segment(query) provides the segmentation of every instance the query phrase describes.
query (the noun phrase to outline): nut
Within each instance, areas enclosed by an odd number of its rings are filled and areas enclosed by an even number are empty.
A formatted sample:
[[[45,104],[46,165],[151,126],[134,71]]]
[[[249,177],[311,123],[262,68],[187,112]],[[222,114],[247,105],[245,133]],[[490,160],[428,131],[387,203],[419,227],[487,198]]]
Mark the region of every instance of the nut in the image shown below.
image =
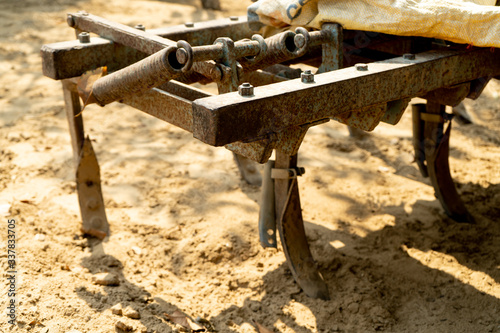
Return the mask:
[[[134,28],[138,30],[145,31],[146,29],[144,25],[142,24],[137,24]]]
[[[355,67],[357,71],[368,71],[368,65],[366,64],[356,64]]]
[[[231,16],[228,18],[232,21],[238,21],[239,19],[239,17],[237,16]]]
[[[254,95],[254,87],[249,83],[243,83],[238,87],[238,91],[241,96],[244,96],[249,97]]]
[[[408,53],[403,55],[403,59],[410,60],[415,60],[416,56],[414,55],[416,54]]]
[[[87,32],[81,32],[80,34],[79,32],[78,38],[81,44],[82,43],[90,43],[90,34]]]
[[[306,70],[302,73],[301,74],[301,81],[304,83],[314,83],[314,75],[311,70]]]
[[[185,27],[191,28],[194,27],[194,23],[192,22],[186,22],[184,23]]]

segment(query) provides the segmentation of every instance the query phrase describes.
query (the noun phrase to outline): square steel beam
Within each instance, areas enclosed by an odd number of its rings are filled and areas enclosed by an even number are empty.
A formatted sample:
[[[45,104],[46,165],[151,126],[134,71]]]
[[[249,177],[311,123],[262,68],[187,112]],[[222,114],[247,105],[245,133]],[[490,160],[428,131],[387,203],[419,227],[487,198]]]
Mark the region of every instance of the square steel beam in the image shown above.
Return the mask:
[[[302,83],[300,79],[291,80],[255,88],[253,97],[241,96],[236,92],[200,99],[193,102],[193,133],[194,137],[210,145],[221,146],[237,141],[250,142],[264,139],[290,126],[305,124],[368,106],[401,99],[420,96],[439,88],[452,86],[486,76],[496,76],[500,74],[500,52],[477,48],[470,50],[457,50],[431,51],[418,54],[413,61],[400,57],[368,64],[368,71],[360,71],[353,67],[315,75],[313,83]]]

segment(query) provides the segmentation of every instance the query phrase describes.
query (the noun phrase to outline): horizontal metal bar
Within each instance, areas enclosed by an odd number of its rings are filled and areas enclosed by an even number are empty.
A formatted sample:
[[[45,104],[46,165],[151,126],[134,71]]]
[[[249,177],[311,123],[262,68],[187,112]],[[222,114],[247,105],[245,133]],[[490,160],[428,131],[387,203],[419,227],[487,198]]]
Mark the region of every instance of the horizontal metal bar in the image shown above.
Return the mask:
[[[107,39],[93,36],[90,43],[82,43],[78,40],[55,43],[44,45],[41,50],[43,72],[45,76],[58,80],[79,76],[85,72],[99,67],[106,66],[110,72],[118,70],[125,67],[146,57],[148,54],[129,47],[114,43]],[[148,33],[174,40],[187,40],[192,46],[212,44],[219,36],[225,36],[235,40],[251,37],[253,33],[249,28],[245,17],[239,17],[237,21],[232,21],[228,18],[194,23],[194,27],[189,28],[184,25],[179,25],[166,28],[146,30]]]
[[[205,91],[183,83],[171,80],[165,84],[158,87],[158,88],[167,92],[188,100],[193,101],[197,99],[212,96],[214,95]]]
[[[191,101],[197,98],[212,96],[212,94],[179,82],[172,80],[158,88],[154,88],[143,93],[128,97],[120,101],[120,102],[136,108],[157,118],[166,121],[187,131],[192,132],[192,105]],[[77,92],[77,88],[78,78],[74,78],[64,81],[68,91]]]
[[[147,30],[149,33],[174,40],[186,40],[193,46],[208,45],[212,44],[218,37],[227,37],[233,40],[240,40],[246,38],[250,38],[254,33],[248,26],[247,20],[246,16],[242,16],[233,21],[228,18],[198,22],[193,23],[193,27],[187,27],[184,25],[179,25],[163,28]]]
[[[171,46],[176,46],[178,42],[165,38],[140,30],[93,15],[79,12],[75,14],[69,14],[68,21],[73,28],[94,33],[102,37],[123,45],[128,46],[145,53],[149,55]],[[193,70],[213,80],[219,80],[221,73],[214,63],[208,61],[204,62],[198,62],[193,64]]]
[[[193,122],[192,113],[192,103],[188,100],[159,89],[154,88],[152,89],[140,94],[129,96],[120,101],[123,103],[138,109],[155,117],[162,120],[179,127],[187,131],[192,132],[192,126]]]
[[[90,43],[82,43],[77,40],[48,44],[41,47],[42,67],[43,74],[48,77],[57,80],[67,79],[79,76],[90,70],[100,67],[107,66],[110,72],[123,68],[146,57],[146,54],[130,48],[116,44],[106,39],[98,37],[92,37]]]
[[[488,49],[433,51],[418,54],[414,60],[408,60],[400,57],[378,62],[370,63],[367,71],[359,71],[352,67],[316,75],[313,83],[303,83],[298,79],[254,88],[254,96],[250,97],[239,96],[238,92],[200,99],[193,102],[193,136],[206,143],[216,146],[220,146],[233,142],[259,140],[290,126],[303,124],[376,104],[423,95],[428,92],[443,87],[447,87],[489,75],[495,76],[500,74],[500,52],[492,52]]]

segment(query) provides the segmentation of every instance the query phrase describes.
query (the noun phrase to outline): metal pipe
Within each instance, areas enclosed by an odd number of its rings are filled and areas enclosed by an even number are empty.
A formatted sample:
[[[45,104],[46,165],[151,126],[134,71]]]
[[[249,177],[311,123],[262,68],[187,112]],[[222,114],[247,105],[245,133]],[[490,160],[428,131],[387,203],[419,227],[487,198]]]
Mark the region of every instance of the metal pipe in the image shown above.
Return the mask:
[[[82,97],[86,103],[95,102],[102,106],[121,99],[127,96],[137,94],[158,86],[180,75],[182,70],[183,66],[177,62],[175,55],[177,47],[169,47],[125,68],[100,78],[93,84],[89,92],[89,88],[84,92]]]

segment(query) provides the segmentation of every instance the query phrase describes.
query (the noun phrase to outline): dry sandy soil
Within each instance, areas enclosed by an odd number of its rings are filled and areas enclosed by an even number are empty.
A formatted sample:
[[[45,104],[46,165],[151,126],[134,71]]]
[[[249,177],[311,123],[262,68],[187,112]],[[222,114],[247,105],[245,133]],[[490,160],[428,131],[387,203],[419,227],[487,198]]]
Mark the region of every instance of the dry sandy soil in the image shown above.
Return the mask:
[[[0,5],[0,201],[2,225],[0,229],[2,281],[0,332],[115,332],[116,325],[140,332],[178,332],[182,329],[164,316],[179,311],[211,325],[216,332],[257,332],[253,320],[274,332],[500,332],[500,83],[492,82],[479,100],[465,101],[478,124],[465,126],[454,125],[451,146],[452,173],[461,195],[478,223],[458,224],[446,217],[428,180],[421,177],[413,160],[411,144],[411,115],[407,112],[398,126],[380,126],[363,140],[351,140],[345,127],[335,122],[312,128],[303,144],[299,163],[308,170],[299,182],[306,230],[315,257],[330,289],[331,301],[310,299],[297,288],[285,261],[283,251],[260,248],[257,229],[259,189],[245,184],[240,178],[229,151],[200,143],[188,133],[116,102],[104,108],[91,106],[82,114],[100,163],[111,236],[102,242],[81,235],[72,156],[60,84],[42,76],[39,51],[42,44],[74,39],[74,31],[67,26],[65,13],[81,9],[129,25],[142,23],[151,28],[245,13],[249,1],[222,1],[223,12],[199,10],[199,1],[38,0],[12,1],[1,0]],[[4,310],[7,305],[7,220],[16,219],[18,240],[17,325],[9,325]],[[93,282],[94,275],[107,271],[119,278],[119,286],[103,286]],[[138,320],[112,313],[112,308],[125,307],[129,316],[139,315]]]

